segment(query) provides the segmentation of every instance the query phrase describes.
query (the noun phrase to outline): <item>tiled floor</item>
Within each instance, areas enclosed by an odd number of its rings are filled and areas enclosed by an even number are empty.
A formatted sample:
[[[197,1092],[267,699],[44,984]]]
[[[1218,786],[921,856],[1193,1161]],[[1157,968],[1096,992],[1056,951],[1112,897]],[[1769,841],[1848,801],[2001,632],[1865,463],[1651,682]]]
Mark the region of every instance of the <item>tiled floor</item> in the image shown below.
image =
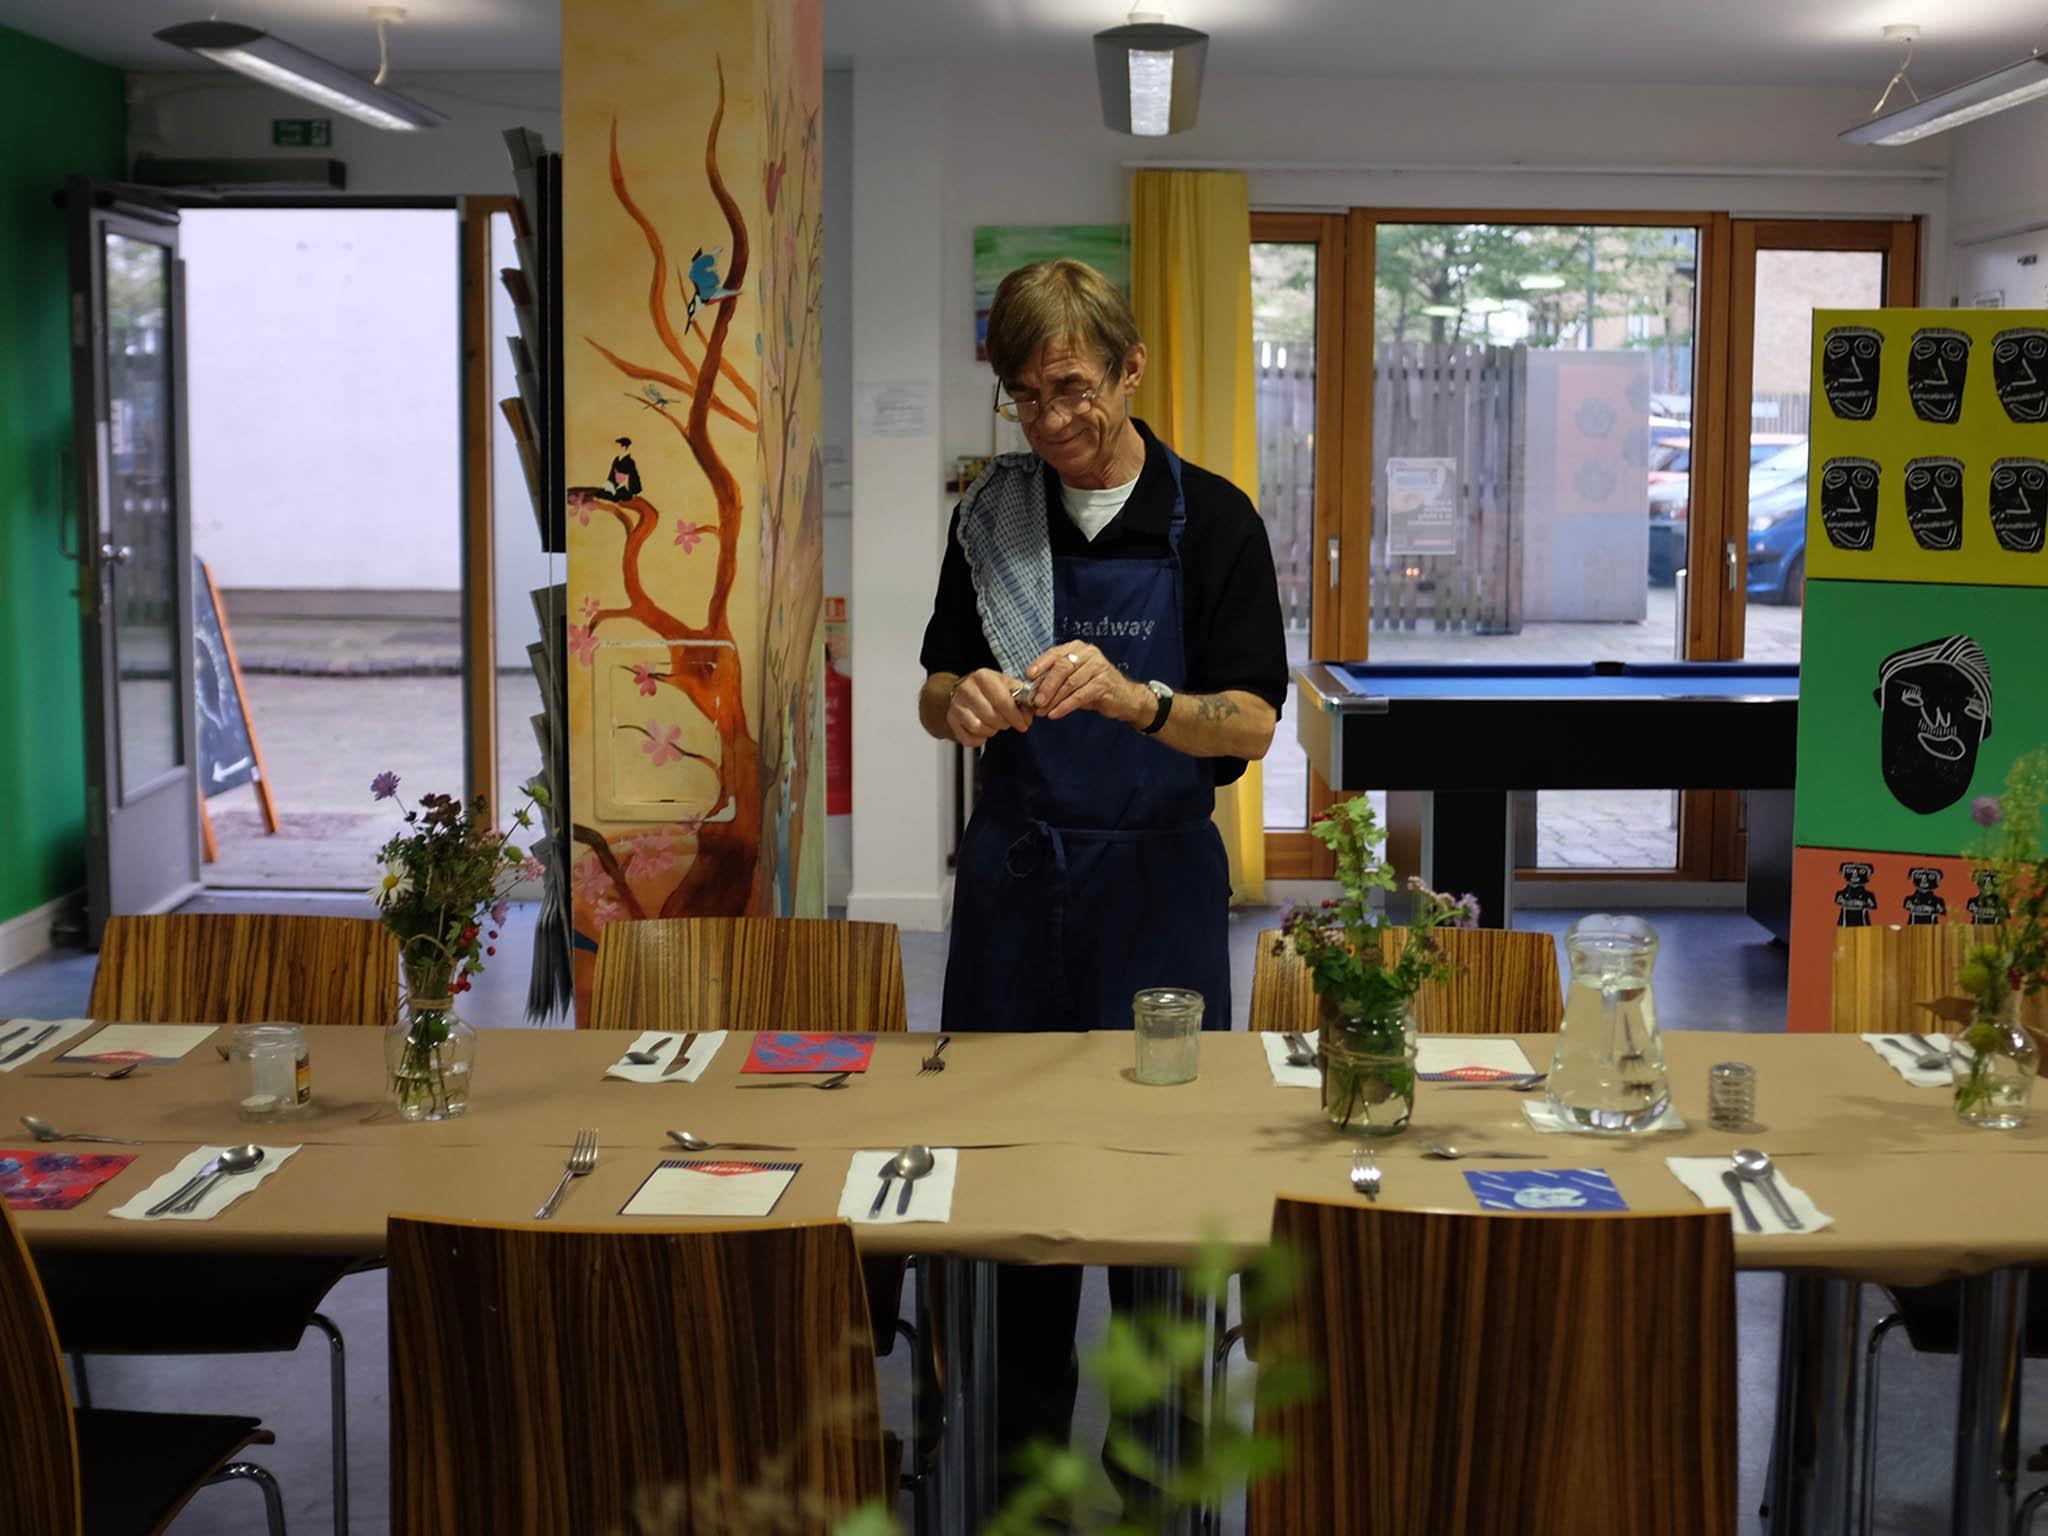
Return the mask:
[[[105,1406],[226,1409],[262,1414],[280,1442],[256,1457],[278,1472],[296,1532],[329,1529],[325,1351],[311,1342],[294,1355],[95,1360],[91,1368],[95,1400]],[[1657,975],[1660,1021],[1667,1027],[1762,1032],[1782,1027],[1785,956],[1739,913],[1651,913],[1664,939]],[[1916,1357],[1896,1338],[1888,1345],[1880,1433],[1877,1531],[1883,1536],[1919,1536],[1944,1529],[1956,1366],[1952,1357]],[[387,1362],[382,1275],[371,1273],[348,1278],[331,1294],[325,1309],[342,1327],[349,1341],[352,1531],[382,1534],[386,1522]],[[1779,1281],[1766,1274],[1739,1279],[1742,1508],[1756,1508],[1774,1393]],[[82,1009],[93,971],[91,956],[59,954],[0,975],[0,1014],[65,1015]],[[501,941],[498,960],[464,1010],[478,1024],[519,1023],[531,937],[532,908],[519,909]],[[174,1536],[253,1536],[264,1528],[252,1489],[230,1486],[203,1491],[173,1528]],[[946,943],[944,935],[904,934],[905,965],[913,1029],[935,1028]],[[1245,1017],[1253,937],[1277,915],[1262,909],[1241,914],[1232,924],[1237,1017]],[[908,1422],[904,1351],[883,1365],[884,1411],[892,1425]],[[2033,1445],[2048,1427],[2048,1373],[2038,1373],[2025,1398],[2024,1433]],[[1086,1292],[1082,1325],[1084,1342],[1106,1326],[1106,1294],[1097,1274]],[[1099,1442],[1105,1415],[1099,1394],[1085,1391],[1075,1434]],[[1525,913],[1526,925],[1562,935],[1573,914]],[[360,902],[309,903],[307,909],[361,913]],[[1762,1095],[1797,1092],[1797,1084],[1765,1082]],[[1866,1317],[1874,1319],[1882,1298],[1866,1292]],[[206,905],[218,911],[248,900],[213,898]],[[1237,1381],[1232,1398],[1248,1402],[1247,1381]],[[1745,1536],[1763,1530],[1753,1516],[1742,1526]],[[1225,1529],[1242,1529],[1234,1512]]]

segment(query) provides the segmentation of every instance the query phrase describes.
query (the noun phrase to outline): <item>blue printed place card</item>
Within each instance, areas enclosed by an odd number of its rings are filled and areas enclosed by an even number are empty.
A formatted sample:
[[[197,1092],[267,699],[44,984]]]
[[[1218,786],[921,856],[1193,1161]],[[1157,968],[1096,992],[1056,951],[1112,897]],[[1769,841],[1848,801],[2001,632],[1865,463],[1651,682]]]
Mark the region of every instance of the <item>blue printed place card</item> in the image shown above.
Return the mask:
[[[1482,1209],[1522,1213],[1623,1211],[1628,1208],[1605,1169],[1546,1169],[1505,1171],[1467,1171],[1464,1175]]]

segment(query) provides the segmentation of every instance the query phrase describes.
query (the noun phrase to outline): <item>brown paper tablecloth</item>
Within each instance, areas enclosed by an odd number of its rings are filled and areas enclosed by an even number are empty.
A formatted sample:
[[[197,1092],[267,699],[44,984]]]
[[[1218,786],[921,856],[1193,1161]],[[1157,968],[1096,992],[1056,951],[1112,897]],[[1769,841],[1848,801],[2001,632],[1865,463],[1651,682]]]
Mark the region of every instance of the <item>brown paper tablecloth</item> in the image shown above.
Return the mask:
[[[869,1071],[832,1093],[740,1071],[749,1037],[731,1034],[699,1083],[637,1084],[601,1076],[634,1037],[627,1032],[481,1031],[471,1111],[443,1125],[401,1124],[386,1107],[379,1031],[312,1028],[314,1113],[282,1126],[249,1126],[234,1115],[231,1069],[205,1044],[178,1063],[117,1082],[42,1078],[46,1061],[0,1077],[0,1146],[22,1112],[66,1128],[142,1137],[137,1161],[73,1211],[18,1213],[36,1251],[379,1254],[390,1212],[524,1221],[552,1186],[577,1127],[599,1129],[601,1162],[564,1197],[558,1222],[634,1226],[616,1213],[659,1160],[681,1154],[662,1132],[791,1144],[803,1166],[773,1214],[777,1220],[832,1217],[852,1149],[919,1142],[964,1149],[950,1222],[856,1229],[863,1248],[1040,1262],[1161,1264],[1188,1260],[1212,1239],[1245,1251],[1263,1242],[1277,1193],[1351,1198],[1346,1176],[1355,1142],[1321,1121],[1314,1090],[1275,1087],[1258,1041],[1245,1033],[1204,1035],[1199,1080],[1167,1089],[1135,1083],[1129,1033],[955,1036],[943,1075],[916,1075],[931,1036],[880,1036]],[[1463,1172],[1486,1164],[1425,1161],[1419,1140],[1544,1153],[1558,1166],[1606,1168],[1634,1210],[1695,1208],[1662,1159],[1760,1145],[1836,1220],[1832,1229],[1805,1237],[1737,1237],[1738,1260],[1747,1268],[1803,1268],[1910,1285],[2017,1263],[2048,1262],[2048,1123],[2005,1134],[1967,1130],[1954,1121],[1948,1091],[1911,1088],[1854,1036],[1667,1033],[1665,1040],[1683,1132],[1628,1138],[1536,1134],[1521,1119],[1522,1094],[1423,1084],[1412,1129],[1374,1145],[1385,1171],[1381,1203],[1472,1211]],[[210,1223],[119,1223],[106,1213],[198,1144],[248,1140],[305,1146],[287,1169]],[[1705,1129],[1706,1068],[1734,1056],[1757,1067],[1759,1128],[1731,1135]],[[1532,1063],[1548,1065],[1550,1037],[1521,1038]]]

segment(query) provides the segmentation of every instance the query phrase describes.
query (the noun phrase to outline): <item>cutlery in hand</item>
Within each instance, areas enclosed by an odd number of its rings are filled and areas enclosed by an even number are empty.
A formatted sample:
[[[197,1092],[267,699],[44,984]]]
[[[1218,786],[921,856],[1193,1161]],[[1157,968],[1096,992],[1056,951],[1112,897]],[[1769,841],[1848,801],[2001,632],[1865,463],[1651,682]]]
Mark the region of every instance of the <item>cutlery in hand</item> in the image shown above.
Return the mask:
[[[1298,1067],[1309,1067],[1317,1064],[1316,1052],[1307,1044],[1304,1033],[1296,1032],[1285,1032],[1282,1037],[1288,1048],[1286,1065]]]
[[[264,1149],[251,1145],[226,1150],[214,1160],[211,1173],[201,1178],[186,1196],[171,1207],[170,1214],[188,1214],[194,1212],[203,1198],[228,1177],[251,1172],[264,1161]]]
[[[177,1209],[183,1209],[185,1200],[225,1170],[229,1156],[236,1156],[239,1162],[244,1155],[252,1159],[247,1165],[251,1167],[262,1160],[262,1149],[252,1146],[226,1149],[203,1166],[198,1172],[166,1197],[147,1209],[145,1214],[152,1217],[160,1216]]]
[[[1748,1201],[1742,1179],[1733,1170],[1724,1170],[1721,1175],[1721,1181],[1731,1196],[1749,1233],[1761,1233],[1763,1228]]]
[[[1518,1159],[1548,1160],[1549,1154],[1521,1151],[1506,1151],[1479,1149],[1466,1149],[1438,1141],[1424,1140],[1421,1144],[1427,1157],[1442,1160],[1459,1160],[1469,1158],[1476,1158],[1484,1160]]]
[[[535,1212],[533,1220],[544,1220],[552,1216],[560,1199],[573,1179],[587,1175],[595,1166],[598,1148],[597,1132],[595,1128],[585,1128],[577,1132],[563,1175],[552,1193]]]
[[[878,1171],[880,1186],[868,1213],[869,1220],[877,1218],[882,1214],[896,1170],[897,1159],[893,1157],[886,1160],[880,1167]]]
[[[689,1053],[693,1043],[697,1037],[697,1032],[693,1031],[685,1035],[674,1056],[659,1075],[662,1079],[671,1076],[688,1064]]]
[[[1369,1200],[1376,1202],[1381,1184],[1382,1174],[1374,1153],[1361,1150],[1355,1152],[1349,1177],[1352,1186],[1357,1193]]]
[[[1783,1224],[1791,1231],[1804,1231],[1803,1225],[1778,1186],[1772,1160],[1763,1152],[1752,1149],[1738,1149],[1732,1156],[1736,1171],[1745,1180],[1759,1187]]]
[[[26,1114],[21,1117],[21,1122],[38,1142],[85,1141],[137,1146],[144,1145],[142,1140],[85,1133],[67,1133],[58,1131],[39,1117],[31,1114]]]
[[[661,1053],[666,1046],[672,1042],[674,1036],[665,1036],[645,1048],[629,1050],[624,1053],[623,1060],[637,1066],[654,1066],[660,1059]]]
[[[686,1150],[699,1152],[716,1149],[793,1151],[794,1147],[785,1145],[738,1142],[718,1142],[705,1140],[686,1130],[679,1131],[671,1129],[665,1133],[668,1137]]]
[[[1947,1068],[1949,1063],[1945,1056],[1934,1054],[1924,1054],[1895,1037],[1883,1037],[1883,1042],[1908,1059],[1916,1070],[1937,1071]]]
[[[105,1080],[122,1080],[134,1073],[142,1063],[138,1060],[109,1071],[88,1070],[36,1073],[30,1075],[46,1078],[91,1078]]]
[[[904,1148],[895,1159],[895,1169],[903,1181],[896,1208],[897,1216],[907,1214],[913,1195],[916,1181],[930,1172],[935,1165],[935,1158],[929,1147],[914,1144]]]
[[[930,1075],[939,1073],[945,1070],[946,1064],[941,1055],[950,1043],[950,1035],[941,1035],[930,1053],[922,1059],[919,1075]]]
[[[47,1026],[33,1036],[29,1040],[0,1059],[0,1065],[9,1064],[23,1057],[31,1054],[57,1033],[60,1026],[53,1024]]]

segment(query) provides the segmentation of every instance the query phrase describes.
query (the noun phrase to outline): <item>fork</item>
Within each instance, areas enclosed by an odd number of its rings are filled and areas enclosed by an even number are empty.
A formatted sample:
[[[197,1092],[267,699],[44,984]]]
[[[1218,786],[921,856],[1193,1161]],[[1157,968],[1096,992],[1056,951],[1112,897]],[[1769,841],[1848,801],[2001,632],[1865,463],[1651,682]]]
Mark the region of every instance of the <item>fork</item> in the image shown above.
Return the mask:
[[[1355,1191],[1370,1201],[1376,1202],[1382,1179],[1382,1172],[1377,1162],[1376,1155],[1368,1151],[1360,1150],[1355,1152],[1349,1178]]]
[[[535,1213],[533,1220],[543,1220],[551,1217],[571,1180],[587,1175],[594,1169],[598,1148],[598,1135],[595,1127],[578,1130],[562,1177],[551,1194]]]
[[[950,1035],[941,1035],[930,1054],[923,1058],[918,1075],[933,1075],[944,1071],[947,1064],[942,1058],[942,1054],[950,1042]]]

